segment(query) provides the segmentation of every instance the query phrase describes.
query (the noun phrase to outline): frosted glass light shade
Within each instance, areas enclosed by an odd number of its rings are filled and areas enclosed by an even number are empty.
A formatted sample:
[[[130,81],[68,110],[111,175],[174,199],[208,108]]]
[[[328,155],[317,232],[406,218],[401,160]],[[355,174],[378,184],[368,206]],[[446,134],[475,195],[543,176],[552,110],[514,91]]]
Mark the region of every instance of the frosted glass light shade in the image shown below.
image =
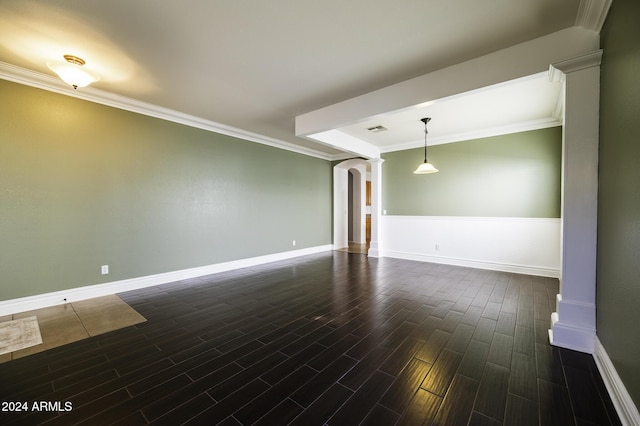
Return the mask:
[[[438,172],[438,168],[437,170],[431,163],[425,162],[421,164],[420,164],[417,169],[412,173],[417,174],[427,174],[434,173]]]
[[[85,87],[94,82],[99,80],[100,77],[76,64],[65,62],[48,62],[47,66],[53,71],[65,82],[75,88],[80,87]]]

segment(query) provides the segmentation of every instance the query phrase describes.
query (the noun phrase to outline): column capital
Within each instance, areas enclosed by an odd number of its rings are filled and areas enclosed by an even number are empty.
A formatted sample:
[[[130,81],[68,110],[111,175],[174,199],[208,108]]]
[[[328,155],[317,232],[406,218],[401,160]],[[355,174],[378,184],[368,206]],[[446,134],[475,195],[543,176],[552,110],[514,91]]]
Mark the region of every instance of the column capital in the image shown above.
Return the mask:
[[[385,160],[386,159],[378,158],[372,158],[374,159],[365,160],[368,162],[372,164],[382,164]]]
[[[563,77],[562,74],[566,74],[597,66],[600,66],[603,53],[602,49],[593,51],[584,55],[551,64],[549,68],[549,80],[552,82],[562,81]]]

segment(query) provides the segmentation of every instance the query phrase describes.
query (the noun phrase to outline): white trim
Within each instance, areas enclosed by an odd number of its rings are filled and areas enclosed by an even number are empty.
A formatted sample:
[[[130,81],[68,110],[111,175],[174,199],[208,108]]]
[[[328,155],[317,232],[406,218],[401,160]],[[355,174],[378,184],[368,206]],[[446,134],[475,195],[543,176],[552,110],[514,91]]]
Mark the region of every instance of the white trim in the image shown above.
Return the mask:
[[[351,159],[336,164],[333,168],[333,241],[334,249],[342,249],[348,247],[348,232],[349,226],[348,213],[350,209],[353,210],[353,214],[354,238],[356,235],[365,239],[365,206],[367,163],[364,159]],[[354,176],[354,198],[359,194],[360,199],[351,206],[348,205],[348,171],[355,168],[361,176],[357,180]],[[360,241],[357,243],[362,243],[366,241]]]
[[[364,157],[368,159],[380,157],[380,151],[378,147],[368,142],[355,137],[336,129],[332,129],[326,131],[308,135],[306,137],[315,141],[339,150],[347,151],[355,155]]]
[[[582,28],[600,33],[612,3],[612,0],[581,0],[576,18],[575,25]]]
[[[565,98],[565,92],[564,85],[565,81],[563,72],[562,74],[562,80],[558,82],[563,85],[562,89],[558,93],[558,94],[552,114],[552,116],[561,126],[563,123],[564,116]],[[551,66],[549,67],[555,71],[558,71]],[[549,78],[551,75],[551,70],[549,73]]]
[[[80,287],[4,301],[0,301],[0,316],[67,303],[149,287],[207,275],[222,272],[269,263],[332,250],[333,245],[325,245],[249,258],[158,274],[94,285]]]
[[[559,278],[559,270],[550,268],[512,264],[492,262],[441,256],[427,255],[424,254],[385,250],[382,255],[386,257],[434,263],[451,265],[481,269],[514,273],[555,278]]]
[[[581,326],[571,323],[564,323],[559,320],[559,314],[555,311],[551,316],[551,327],[549,330],[549,338],[552,345],[590,354],[594,353],[594,345],[595,329]]]
[[[595,344],[594,359],[600,373],[619,417],[623,425],[640,425],[640,414],[630,395],[626,389],[604,347],[596,335]]]
[[[439,220],[446,221],[455,221],[466,222],[470,221],[489,222],[493,222],[497,220],[501,222],[507,222],[540,223],[560,223],[560,218],[520,217],[506,217],[484,216],[431,216],[409,215],[386,215],[385,217],[389,219],[398,218],[403,218],[422,221],[426,220],[429,221]]]
[[[382,206],[382,166],[385,160],[381,158],[373,159],[366,161],[370,164],[371,182],[370,234],[369,249],[367,253],[369,257],[379,258],[383,252],[384,242],[382,220],[381,210]]]
[[[295,135],[303,136],[341,127],[371,119],[378,116],[440,99],[528,76],[545,71],[551,63],[599,48],[599,36],[592,31],[577,27],[571,27],[460,63],[436,70],[432,72],[300,115],[295,117]]]
[[[554,83],[566,83],[566,74],[598,66],[601,64],[603,54],[603,50],[599,49],[578,57],[562,61],[549,65],[549,69],[548,73],[549,77],[549,82]],[[562,107],[566,102],[566,89],[561,91]],[[562,122],[562,116],[558,119]]]
[[[565,102],[562,153],[561,211],[560,288],[561,293],[557,298],[557,314],[552,316],[552,344],[558,346],[593,354],[596,331],[596,288],[598,181],[598,152],[600,77],[600,66],[603,51],[598,49],[582,55],[551,64],[551,79],[564,81]]]
[[[429,139],[429,146],[465,141],[517,133],[561,126],[563,122],[554,117],[533,120],[501,126],[453,134]],[[379,149],[381,153],[391,152],[422,147],[424,146],[424,141],[417,140],[415,141],[392,145],[388,145]]]
[[[602,60],[603,52],[602,48],[583,55],[551,64],[549,72],[550,74],[550,81],[561,81],[561,77],[556,76],[558,70],[565,74],[567,74],[586,69],[600,66]]]
[[[563,300],[562,295],[557,293],[556,298],[556,310],[561,321],[567,324],[577,324],[581,327],[587,329],[592,330],[594,335],[596,326],[595,319],[595,312],[596,308],[595,303],[591,303],[573,300]]]
[[[2,62],[0,62],[0,78],[6,80],[64,95],[132,112],[213,132],[302,154],[327,160],[333,160],[334,156],[312,149],[303,147],[287,142],[251,132],[173,110],[112,93],[91,87],[86,87],[79,90],[75,90],[57,78]]]

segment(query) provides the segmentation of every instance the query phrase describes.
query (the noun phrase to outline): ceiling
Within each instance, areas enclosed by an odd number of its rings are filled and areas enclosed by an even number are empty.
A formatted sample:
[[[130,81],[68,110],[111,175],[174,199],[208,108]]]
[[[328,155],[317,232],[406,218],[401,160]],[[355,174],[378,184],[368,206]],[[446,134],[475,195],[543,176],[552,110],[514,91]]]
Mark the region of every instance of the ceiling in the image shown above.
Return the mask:
[[[178,2],[150,0],[45,0],[1,0],[0,5],[0,62],[53,77],[46,63],[69,53],[80,57],[102,78],[85,91],[101,91],[151,104],[276,141],[324,158],[340,158],[343,150],[295,135],[295,118],[300,115],[476,57],[576,25],[586,0],[442,0],[274,0],[268,1],[226,0],[185,0]],[[541,74],[506,84],[424,105],[344,126],[340,131],[377,146],[382,152],[418,146],[423,142],[423,125],[419,120],[425,113],[435,117],[430,124],[430,143],[452,142],[482,128],[507,129],[519,122],[543,126],[556,118],[559,89]],[[365,129],[382,124],[390,130],[373,134]]]
[[[550,82],[548,71],[497,85],[441,99],[421,105],[386,114],[335,129],[378,147],[381,152],[387,152],[424,146],[424,123],[420,120],[425,117],[432,118],[428,123],[428,145],[434,145],[467,140],[480,137],[491,136],[560,125],[562,108],[561,82]],[[378,126],[382,126],[384,130],[373,132]]]

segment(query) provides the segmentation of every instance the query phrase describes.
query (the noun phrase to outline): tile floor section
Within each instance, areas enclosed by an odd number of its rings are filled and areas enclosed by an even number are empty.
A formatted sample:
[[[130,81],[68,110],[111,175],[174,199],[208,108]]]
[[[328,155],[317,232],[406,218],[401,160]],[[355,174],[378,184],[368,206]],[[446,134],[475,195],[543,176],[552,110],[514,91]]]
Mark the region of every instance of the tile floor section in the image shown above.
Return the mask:
[[[0,317],[1,322],[36,316],[42,338],[42,344],[35,345],[27,348],[0,355],[0,363],[37,353],[90,337],[146,321],[143,317],[133,309],[117,295],[111,295],[24,312],[12,315]]]
[[[393,259],[374,259],[358,254],[335,251],[119,294],[148,321],[0,364],[0,401],[57,401],[70,410],[0,412],[0,425],[141,424],[174,425],[429,425],[616,425],[620,424],[591,356],[550,346],[547,340],[548,323],[558,289],[558,280],[537,277]]]
[[[354,243],[350,242],[349,244],[348,242],[348,247],[337,250],[343,252],[354,253],[367,254],[369,247],[369,243],[362,244]]]

